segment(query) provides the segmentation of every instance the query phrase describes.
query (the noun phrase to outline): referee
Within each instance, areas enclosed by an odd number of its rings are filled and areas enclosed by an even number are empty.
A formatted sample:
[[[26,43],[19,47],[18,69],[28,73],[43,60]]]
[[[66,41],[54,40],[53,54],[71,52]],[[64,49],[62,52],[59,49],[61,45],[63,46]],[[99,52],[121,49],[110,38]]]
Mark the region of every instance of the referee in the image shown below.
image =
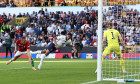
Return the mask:
[[[10,35],[8,35],[6,39],[6,59],[8,54],[8,49],[10,51],[11,57],[12,59],[12,55],[11,46],[13,42],[11,38],[10,39]]]

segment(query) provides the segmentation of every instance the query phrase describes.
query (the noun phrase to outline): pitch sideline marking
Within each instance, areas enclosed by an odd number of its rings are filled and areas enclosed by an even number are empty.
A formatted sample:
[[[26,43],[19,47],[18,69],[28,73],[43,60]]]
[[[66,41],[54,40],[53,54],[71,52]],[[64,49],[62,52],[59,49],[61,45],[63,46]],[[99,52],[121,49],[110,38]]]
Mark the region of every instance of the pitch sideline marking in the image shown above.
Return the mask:
[[[4,69],[0,69],[1,70],[12,70],[21,69],[30,68],[32,67],[22,67],[20,68],[14,68]]]
[[[99,81],[89,81],[91,82],[81,83],[82,84],[86,84],[95,83]]]

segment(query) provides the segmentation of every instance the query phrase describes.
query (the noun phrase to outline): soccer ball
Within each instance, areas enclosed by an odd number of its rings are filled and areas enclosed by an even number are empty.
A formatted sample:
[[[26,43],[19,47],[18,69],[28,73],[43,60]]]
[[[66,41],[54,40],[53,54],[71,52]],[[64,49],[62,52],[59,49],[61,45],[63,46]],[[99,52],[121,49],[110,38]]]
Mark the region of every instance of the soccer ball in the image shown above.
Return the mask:
[[[82,30],[86,30],[90,29],[90,28],[89,24],[85,24],[81,26],[81,28]]]

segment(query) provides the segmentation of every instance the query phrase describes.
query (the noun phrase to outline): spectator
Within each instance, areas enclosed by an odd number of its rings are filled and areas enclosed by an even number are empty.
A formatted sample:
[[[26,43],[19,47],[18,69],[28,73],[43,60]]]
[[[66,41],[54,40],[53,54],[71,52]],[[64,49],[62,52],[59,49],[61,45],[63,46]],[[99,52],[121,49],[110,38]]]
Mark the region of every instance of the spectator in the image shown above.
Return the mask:
[[[21,35],[22,33],[21,29],[19,27],[17,31],[16,29],[16,34],[17,34]]]
[[[93,39],[92,43],[91,44],[92,46],[97,47],[97,39]]]
[[[89,37],[88,39],[87,37],[87,44],[90,46],[92,42]]]
[[[39,41],[38,40],[37,47],[41,47],[42,43]]]
[[[31,43],[31,46],[37,46],[37,44],[35,40]]]
[[[5,32],[10,33],[10,29],[9,26],[5,28]]]
[[[18,13],[20,14],[16,17],[22,17],[21,13]]]
[[[11,14],[9,12],[8,19],[9,20],[11,20],[13,18]]]
[[[29,24],[27,28],[26,27],[26,31],[28,34],[31,30],[31,28]]]
[[[53,26],[52,28],[51,23],[48,28],[47,26],[47,30],[49,33],[53,31]]]
[[[42,7],[41,10],[38,12],[44,15],[45,13]]]
[[[17,29],[21,27],[19,23],[16,27],[15,25],[16,29],[17,30],[19,30]]]
[[[135,42],[132,40],[131,40],[127,42],[127,46],[130,46],[135,45]]]
[[[11,46],[13,42],[11,38],[10,39],[10,35],[8,35],[8,37],[6,39],[6,59],[8,55],[8,51],[10,51],[11,59],[12,57],[12,55]]]
[[[42,47],[46,47],[47,45],[47,44],[43,38],[43,40],[41,46]]]
[[[64,0],[63,3],[62,2],[61,6],[66,6],[66,4]]]
[[[25,29],[24,25],[21,25],[21,28],[20,28],[22,32],[22,34],[25,30]]]
[[[71,28],[70,23],[69,21],[68,24],[66,26],[66,31],[70,31]]]
[[[48,4],[49,0],[45,0],[45,1],[44,5],[47,6],[48,6]]]
[[[84,46],[85,48],[85,45],[87,41],[85,38],[85,36],[82,41],[83,48]]]
[[[22,37],[20,33],[17,34],[17,39],[20,39]]]
[[[78,25],[76,27],[76,31],[78,31],[81,27],[80,23],[78,23]]]

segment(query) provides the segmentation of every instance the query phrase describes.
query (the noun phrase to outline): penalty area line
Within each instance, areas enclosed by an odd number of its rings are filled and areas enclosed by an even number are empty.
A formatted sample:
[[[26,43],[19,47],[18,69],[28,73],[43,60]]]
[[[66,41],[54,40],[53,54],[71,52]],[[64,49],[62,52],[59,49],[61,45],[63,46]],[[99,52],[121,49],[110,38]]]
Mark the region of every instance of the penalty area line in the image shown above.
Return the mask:
[[[99,82],[97,81],[89,81],[91,82],[81,83],[82,84],[89,84]]]

